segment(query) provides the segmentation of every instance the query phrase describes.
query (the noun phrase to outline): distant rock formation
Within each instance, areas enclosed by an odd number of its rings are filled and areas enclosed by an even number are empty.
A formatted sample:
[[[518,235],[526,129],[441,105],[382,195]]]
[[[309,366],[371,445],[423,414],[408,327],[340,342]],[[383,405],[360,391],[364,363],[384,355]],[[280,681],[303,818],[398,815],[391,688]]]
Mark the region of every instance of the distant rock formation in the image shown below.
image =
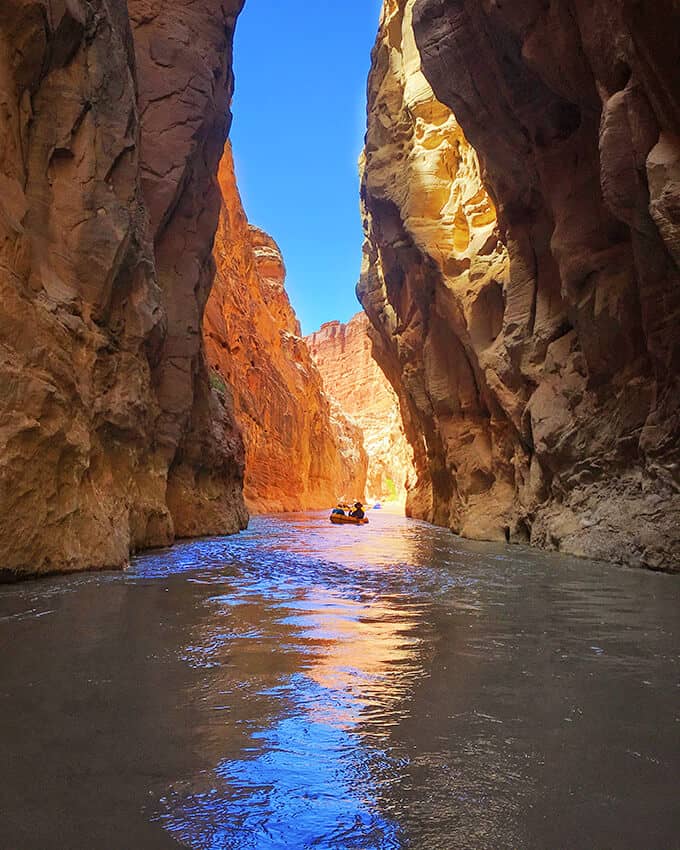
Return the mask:
[[[175,536],[237,531],[247,520],[241,494],[243,451],[239,433],[210,391],[201,349],[201,318],[212,276],[211,247],[220,209],[214,179],[230,119],[228,107],[232,89],[231,39],[241,0],[204,0],[200,3],[99,0],[58,3],[47,0],[5,0],[0,18],[0,100],[4,117],[0,133],[0,570],[8,577],[59,571],[122,566],[132,550],[171,543]]]
[[[366,481],[367,460],[361,431],[323,393],[321,378],[312,361],[284,287],[285,267],[279,248],[269,235],[248,224],[238,191],[230,147],[226,146],[219,173],[223,204],[215,246],[217,273],[205,316],[204,335],[214,383],[221,388],[243,430],[246,452],[245,497],[250,510],[257,513],[331,507],[339,497],[363,497]]]
[[[400,397],[408,437],[414,447],[419,482],[408,502],[410,511],[474,538],[522,541],[567,552],[660,569],[680,570],[680,279],[677,262],[680,227],[680,67],[677,62],[680,27],[677,4],[664,0],[651,11],[633,0],[550,3],[481,4],[473,0],[386,0],[369,83],[369,118],[362,191],[367,236],[360,297],[370,318],[377,356]]]
[[[367,485],[369,500],[405,502],[407,486],[415,483],[413,452],[405,437],[397,397],[372,355],[370,339],[368,335],[369,321],[364,312],[356,314],[346,325],[336,321],[325,323],[320,330],[305,338],[309,349],[323,379],[325,390],[356,423],[362,429],[368,460],[368,474]]]

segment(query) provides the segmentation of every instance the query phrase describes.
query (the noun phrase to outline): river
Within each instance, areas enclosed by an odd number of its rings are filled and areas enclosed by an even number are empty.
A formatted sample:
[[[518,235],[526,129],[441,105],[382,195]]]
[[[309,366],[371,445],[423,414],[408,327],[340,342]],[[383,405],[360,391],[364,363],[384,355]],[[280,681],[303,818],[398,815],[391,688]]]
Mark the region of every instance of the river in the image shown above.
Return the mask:
[[[248,531],[237,537],[190,542],[137,558],[128,571],[56,578],[0,588],[0,849],[9,850],[137,850],[188,847],[197,850],[397,850],[494,850],[504,848],[673,850],[680,847],[680,577],[617,568],[526,549],[465,542],[442,529],[374,510],[369,527],[334,527],[321,514],[255,518]]]

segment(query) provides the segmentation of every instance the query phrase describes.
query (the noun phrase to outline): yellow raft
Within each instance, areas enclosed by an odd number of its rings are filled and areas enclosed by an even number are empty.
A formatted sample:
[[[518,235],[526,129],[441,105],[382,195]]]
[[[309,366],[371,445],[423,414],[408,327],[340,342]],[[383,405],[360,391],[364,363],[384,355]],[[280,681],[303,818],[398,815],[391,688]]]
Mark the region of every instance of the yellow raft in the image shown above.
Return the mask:
[[[366,518],[361,519],[345,515],[335,514],[331,514],[330,519],[331,523],[336,524],[344,524],[361,525],[368,524],[369,520]]]

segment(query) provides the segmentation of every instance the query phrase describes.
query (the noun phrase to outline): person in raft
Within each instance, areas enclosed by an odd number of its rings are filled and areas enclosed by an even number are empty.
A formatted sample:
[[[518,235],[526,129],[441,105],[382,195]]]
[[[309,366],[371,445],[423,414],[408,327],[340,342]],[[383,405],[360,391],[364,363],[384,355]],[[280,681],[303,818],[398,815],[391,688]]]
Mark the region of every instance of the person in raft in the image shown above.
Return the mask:
[[[361,502],[357,501],[354,505],[354,510],[350,511],[350,517],[361,519],[365,519],[365,513],[363,509],[363,506]]]
[[[345,516],[345,511],[342,506],[339,505],[332,510],[332,515],[336,515]]]

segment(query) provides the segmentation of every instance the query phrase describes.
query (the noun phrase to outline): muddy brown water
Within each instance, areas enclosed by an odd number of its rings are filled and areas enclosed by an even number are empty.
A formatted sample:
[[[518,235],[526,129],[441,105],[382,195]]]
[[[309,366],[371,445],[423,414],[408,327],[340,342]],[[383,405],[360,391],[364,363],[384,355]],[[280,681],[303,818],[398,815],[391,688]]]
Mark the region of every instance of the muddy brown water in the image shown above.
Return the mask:
[[[680,847],[680,578],[600,565],[523,549],[462,542],[444,530],[375,511],[367,528],[334,527],[321,514],[256,519],[242,536],[187,543],[138,558],[127,573],[65,577],[0,589],[0,850],[127,850],[186,847],[204,850],[333,848],[337,850],[553,848],[668,850]]]

